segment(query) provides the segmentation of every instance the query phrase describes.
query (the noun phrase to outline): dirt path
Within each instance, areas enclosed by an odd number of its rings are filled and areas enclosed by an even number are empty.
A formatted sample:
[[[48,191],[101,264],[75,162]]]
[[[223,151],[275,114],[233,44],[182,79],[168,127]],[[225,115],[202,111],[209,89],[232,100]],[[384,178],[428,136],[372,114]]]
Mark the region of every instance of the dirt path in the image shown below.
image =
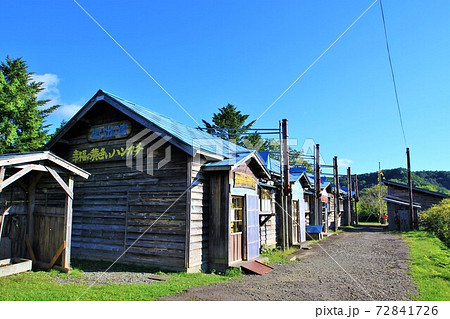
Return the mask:
[[[208,286],[192,288],[183,293],[167,297],[161,300],[409,300],[416,291],[411,278],[407,273],[408,268],[407,263],[409,252],[407,245],[398,235],[384,231],[378,226],[365,226],[329,238],[315,245],[309,250],[303,250],[299,251],[300,260],[288,263],[273,265],[276,270],[264,276],[246,275],[222,284],[215,284]]]

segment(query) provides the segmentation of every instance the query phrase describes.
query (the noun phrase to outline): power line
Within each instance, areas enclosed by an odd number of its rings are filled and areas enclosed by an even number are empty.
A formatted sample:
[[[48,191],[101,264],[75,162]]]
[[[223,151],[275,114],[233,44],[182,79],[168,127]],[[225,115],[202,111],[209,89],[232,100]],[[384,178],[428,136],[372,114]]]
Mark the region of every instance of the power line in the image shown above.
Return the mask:
[[[389,44],[386,27],[384,12],[382,2],[382,0],[379,1],[380,5],[381,13],[384,31],[384,33],[386,45],[388,56],[390,68],[393,84],[395,95],[398,112],[400,121],[401,128],[403,135],[405,146],[407,146],[407,143],[404,128],[401,111],[400,106],[395,78],[393,68],[391,57]]]
[[[323,57],[341,38],[360,20],[375,4],[378,0],[376,0],[350,25],[336,40],[311,63],[295,81],[271,103],[255,121],[256,122],[257,121],[267,112],[286,94],[304,75]]]

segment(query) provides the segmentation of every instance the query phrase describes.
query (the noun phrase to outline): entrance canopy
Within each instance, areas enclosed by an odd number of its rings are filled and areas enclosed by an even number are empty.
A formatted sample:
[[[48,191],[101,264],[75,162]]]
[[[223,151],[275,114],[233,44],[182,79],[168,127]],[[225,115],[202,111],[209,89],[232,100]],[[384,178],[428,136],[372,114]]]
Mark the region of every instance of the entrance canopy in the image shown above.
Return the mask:
[[[21,209],[19,213],[24,218],[19,218],[21,226],[14,232],[14,249],[10,251],[16,257],[25,257],[23,251],[20,247],[26,247],[29,255],[35,265],[46,268],[52,268],[60,259],[62,269],[70,270],[70,253],[72,218],[72,205],[74,194],[74,175],[87,179],[91,174],[80,168],[48,151],[38,151],[38,152],[7,154],[0,155],[0,193],[9,193],[14,197],[14,190],[7,186],[17,184],[25,196],[21,202],[26,205]],[[42,177],[48,172],[51,183],[63,190],[64,200],[64,207],[59,208],[53,205],[61,206],[61,201],[46,200],[43,207],[36,203],[36,192],[39,188],[39,183]],[[5,210],[0,212],[2,225],[6,223],[8,215],[16,208],[18,200],[10,200],[10,204]],[[34,222],[36,212],[39,224]],[[45,222],[40,223],[42,218],[46,218]],[[44,187],[43,191],[48,191]],[[26,234],[25,236],[16,234]]]

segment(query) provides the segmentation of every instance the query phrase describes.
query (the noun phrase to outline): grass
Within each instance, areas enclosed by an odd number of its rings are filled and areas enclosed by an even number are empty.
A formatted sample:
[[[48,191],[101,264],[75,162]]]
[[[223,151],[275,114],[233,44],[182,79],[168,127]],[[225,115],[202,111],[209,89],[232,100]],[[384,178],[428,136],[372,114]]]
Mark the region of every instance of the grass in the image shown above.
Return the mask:
[[[187,289],[198,286],[208,285],[214,283],[225,282],[231,278],[240,276],[240,270],[229,270],[225,275],[198,273],[189,274],[187,273],[168,273],[170,280],[147,284],[109,284],[94,286],[87,291],[79,300],[111,301],[128,300],[153,300],[162,297],[182,292]],[[37,271],[24,273],[0,278],[0,300],[17,301],[27,301],[34,300],[45,301],[68,300],[77,300],[86,290],[89,286],[83,283],[59,283],[55,281],[55,277],[60,277],[65,278],[69,276],[78,277],[83,277],[84,273],[81,269],[75,268],[71,275],[62,273],[55,270],[47,271]],[[116,270],[121,270],[130,271],[129,267],[119,265]],[[81,263],[77,264],[87,265],[91,265],[91,263]],[[132,268],[131,271],[139,271]]]
[[[269,264],[278,263],[285,263],[290,262],[290,260],[289,256],[299,249],[297,248],[290,248],[284,251],[279,249],[277,249],[269,250],[262,253],[261,256],[266,257],[269,259]]]
[[[445,301],[450,301],[450,251],[436,236],[424,231],[411,231],[403,234],[403,236],[408,243],[410,248],[410,272],[416,284],[419,295],[413,297],[418,300],[425,301],[436,301],[440,300]]]
[[[339,230],[354,229],[354,226],[339,226]]]

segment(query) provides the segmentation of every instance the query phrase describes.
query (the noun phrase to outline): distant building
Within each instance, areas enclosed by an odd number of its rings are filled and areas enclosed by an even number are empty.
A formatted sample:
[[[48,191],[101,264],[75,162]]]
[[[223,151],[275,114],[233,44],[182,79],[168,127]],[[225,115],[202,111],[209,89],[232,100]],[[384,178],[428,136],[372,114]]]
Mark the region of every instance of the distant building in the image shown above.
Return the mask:
[[[408,185],[390,181],[384,181],[384,183],[388,188],[388,194],[383,198],[387,204],[389,228],[391,230],[411,230],[411,223],[409,211],[409,204]],[[415,187],[413,187],[413,204],[416,221],[418,218],[418,212],[425,210],[431,207],[432,205],[437,204],[448,196],[444,194]]]

